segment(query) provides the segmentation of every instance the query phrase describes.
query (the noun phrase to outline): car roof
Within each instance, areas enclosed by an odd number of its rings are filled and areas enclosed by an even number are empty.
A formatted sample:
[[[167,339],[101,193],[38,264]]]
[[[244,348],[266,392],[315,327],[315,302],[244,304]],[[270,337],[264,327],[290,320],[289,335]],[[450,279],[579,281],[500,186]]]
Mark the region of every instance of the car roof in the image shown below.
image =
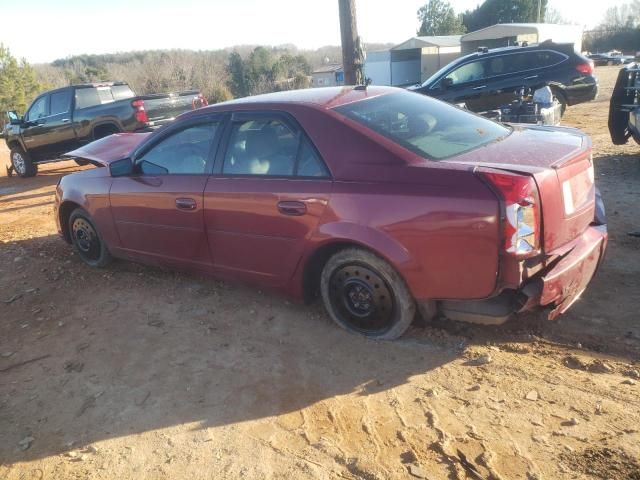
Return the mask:
[[[554,50],[564,52],[569,48],[573,51],[573,45],[569,43],[554,43],[549,41],[536,44],[531,44],[524,46],[508,46],[490,49],[486,52],[475,52],[459,58],[462,59],[467,59],[475,57],[483,57],[502,54],[503,53],[509,53],[519,51],[528,52],[526,51],[545,50]]]
[[[233,109],[252,104],[305,104],[316,108],[329,109],[337,107],[369,98],[373,98],[392,93],[405,91],[401,88],[382,86],[345,86],[341,87],[326,87],[284,91],[258,95],[241,98],[216,104],[198,111]]]

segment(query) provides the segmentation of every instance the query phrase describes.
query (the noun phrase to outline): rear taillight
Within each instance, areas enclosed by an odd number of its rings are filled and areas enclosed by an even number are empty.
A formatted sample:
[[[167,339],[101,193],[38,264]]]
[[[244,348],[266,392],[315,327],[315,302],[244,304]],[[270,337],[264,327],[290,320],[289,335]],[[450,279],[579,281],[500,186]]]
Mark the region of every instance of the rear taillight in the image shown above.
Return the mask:
[[[193,99],[192,104],[192,109],[195,109],[203,107],[208,105],[208,103],[206,99],[203,94],[199,94]]]
[[[132,106],[134,109],[134,116],[136,120],[140,123],[147,123],[149,119],[144,107],[144,100],[140,99],[132,101]]]
[[[525,258],[538,254],[540,247],[540,205],[537,187],[532,177],[503,172],[485,171],[477,172],[486,180],[502,200],[504,248],[507,253],[518,258]]]
[[[594,70],[594,67],[593,62],[588,62],[586,63],[582,63],[577,65],[576,68],[577,71],[585,75],[589,75],[593,74]]]

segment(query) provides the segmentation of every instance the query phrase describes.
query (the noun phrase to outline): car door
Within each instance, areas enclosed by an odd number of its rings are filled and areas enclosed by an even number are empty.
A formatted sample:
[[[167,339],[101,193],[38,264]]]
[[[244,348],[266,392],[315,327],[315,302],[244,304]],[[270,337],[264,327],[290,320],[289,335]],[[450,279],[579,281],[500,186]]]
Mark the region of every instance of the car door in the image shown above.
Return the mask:
[[[329,171],[314,146],[293,118],[280,112],[233,113],[225,138],[225,148],[220,150],[214,175],[208,180],[204,193],[205,225],[215,268],[219,274],[275,286],[282,285],[291,277],[304,250],[304,242],[315,229],[328,202],[332,186]]]
[[[111,210],[124,254],[131,257],[138,257],[173,266],[206,270],[212,265],[204,225],[203,192],[212,168],[214,155],[219,141],[221,119],[216,116],[173,125],[134,155],[134,172],[131,176],[114,178],[110,191]]]
[[[21,131],[23,140],[26,148],[33,160],[40,160],[45,158],[48,152],[47,145],[45,121],[49,111],[49,94],[43,94],[34,101],[25,115]]]
[[[481,111],[483,108],[482,97],[485,95],[487,87],[486,74],[486,61],[483,59],[478,59],[464,64],[456,68],[444,76],[435,88],[441,89],[436,98],[452,103],[465,103],[466,107],[473,111]]]
[[[519,52],[495,56],[487,59],[487,82],[488,84],[482,104],[483,110],[496,109],[504,105],[508,105],[519,97],[519,93],[522,88],[529,88],[537,84],[537,80],[535,57],[525,52]]]
[[[52,92],[49,96],[49,114],[44,120],[44,126],[42,137],[47,146],[47,153],[53,158],[61,154],[74,149],[78,146],[72,120],[72,111],[71,107],[72,95],[72,89],[68,88],[60,91]]]

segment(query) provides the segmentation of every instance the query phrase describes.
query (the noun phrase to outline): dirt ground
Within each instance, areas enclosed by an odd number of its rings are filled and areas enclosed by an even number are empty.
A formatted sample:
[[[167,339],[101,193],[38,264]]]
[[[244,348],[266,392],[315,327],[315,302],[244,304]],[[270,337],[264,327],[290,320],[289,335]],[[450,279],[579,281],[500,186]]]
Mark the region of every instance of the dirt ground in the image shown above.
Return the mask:
[[[563,123],[584,129],[593,137],[597,179],[607,205],[611,238],[606,262],[586,293],[567,315],[553,323],[530,316],[495,329],[442,321],[431,327],[415,326],[399,342],[379,343],[352,336],[332,324],[320,306],[291,305],[280,297],[237,285],[121,262],[103,270],[88,269],[56,234],[52,211],[53,193],[58,178],[79,169],[72,163],[49,164],[33,180],[0,177],[0,479],[134,478],[247,479],[289,478],[350,479],[425,478],[432,479],[640,479],[640,239],[626,234],[640,229],[640,145],[612,146],[606,128],[608,101],[617,70],[614,66],[596,69],[602,86],[599,100],[570,108]]]

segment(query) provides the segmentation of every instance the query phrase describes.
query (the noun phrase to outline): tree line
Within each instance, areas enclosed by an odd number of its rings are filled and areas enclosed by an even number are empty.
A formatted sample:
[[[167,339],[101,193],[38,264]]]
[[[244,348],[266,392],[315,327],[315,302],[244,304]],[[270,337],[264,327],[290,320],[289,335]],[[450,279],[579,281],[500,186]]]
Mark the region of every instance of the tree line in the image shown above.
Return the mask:
[[[228,49],[205,51],[177,50],[155,50],[96,55],[79,55],[57,60],[48,64],[29,65],[26,61],[14,58],[6,47],[0,45],[0,111],[13,110],[23,111],[39,92],[71,84],[116,80],[128,82],[137,93],[142,94],[198,88],[212,104],[237,97],[274,91],[309,87],[311,70],[327,63],[342,63],[340,46],[328,46],[313,50],[300,50],[291,44],[275,47],[251,46],[239,46]],[[418,11],[418,35],[445,35],[460,34],[500,23],[523,22],[536,22],[538,18],[538,0],[486,0],[474,9],[457,14],[447,0],[428,0]],[[631,1],[611,7],[598,27],[585,35],[584,47],[592,51],[606,51],[614,48],[640,50],[640,0]],[[541,0],[540,20],[552,23],[569,23],[543,0]],[[388,47],[388,44],[367,44],[365,49],[370,51]]]
[[[571,23],[555,9],[549,6],[547,0],[542,0],[538,11],[538,0],[487,0],[474,9],[457,14],[447,0],[430,0],[417,11],[419,24],[418,35],[452,35],[475,31],[499,23],[533,23],[538,21],[538,12],[541,21],[548,23],[565,24]],[[640,50],[640,0],[631,0],[608,8],[601,22],[592,30],[585,32],[583,43],[583,49],[593,52],[601,52],[618,49],[634,53]]]
[[[462,34],[481,29],[499,23],[534,23],[538,21],[538,14],[540,14],[540,21],[544,21],[547,14],[547,0],[540,0],[540,12],[538,12],[538,0],[486,0],[474,9],[457,14],[447,0],[430,0],[417,11],[419,23],[418,35],[425,36]]]

